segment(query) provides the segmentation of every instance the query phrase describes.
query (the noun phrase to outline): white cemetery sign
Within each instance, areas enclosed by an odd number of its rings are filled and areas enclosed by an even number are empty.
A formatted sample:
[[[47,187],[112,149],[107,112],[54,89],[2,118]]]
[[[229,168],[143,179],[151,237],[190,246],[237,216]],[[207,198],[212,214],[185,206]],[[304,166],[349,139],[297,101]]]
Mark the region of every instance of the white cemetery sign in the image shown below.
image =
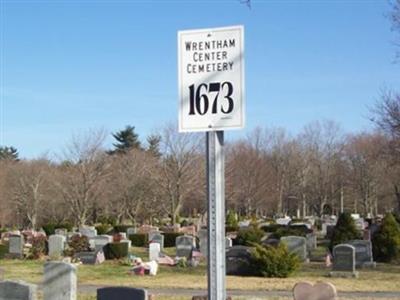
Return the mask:
[[[179,89],[179,132],[200,131],[213,131],[229,129],[239,129],[244,127],[244,57],[244,33],[243,26],[228,27],[181,31],[178,32],[178,57]]]

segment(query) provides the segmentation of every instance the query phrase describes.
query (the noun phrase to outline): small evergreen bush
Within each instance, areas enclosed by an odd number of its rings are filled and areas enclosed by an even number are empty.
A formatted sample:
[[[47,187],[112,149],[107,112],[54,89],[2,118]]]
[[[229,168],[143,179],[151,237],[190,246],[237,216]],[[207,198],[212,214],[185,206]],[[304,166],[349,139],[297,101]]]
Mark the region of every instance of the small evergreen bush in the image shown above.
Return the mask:
[[[255,275],[265,277],[271,277],[286,278],[299,268],[300,264],[299,258],[293,253],[289,253],[287,248],[285,245],[281,244],[276,247],[268,246],[262,246],[254,243],[255,248],[252,252],[252,264],[255,271]]]
[[[179,233],[172,232],[168,233],[163,233],[164,237],[164,247],[175,247],[175,242],[177,237],[183,235],[183,233]]]
[[[137,234],[132,234],[128,237],[131,241],[132,242],[132,246],[141,247],[147,247],[148,240],[148,236],[147,234],[143,234],[135,233]],[[165,240],[164,241],[165,243]]]
[[[114,229],[115,232],[124,232],[126,233],[128,228],[131,228],[135,226],[131,225],[115,225],[113,229]]]
[[[373,250],[373,256],[376,261],[387,262],[398,261],[400,258],[400,227],[393,215],[389,213],[384,218],[381,225],[380,229],[376,232],[372,238]]]
[[[254,226],[251,226],[247,228],[240,229],[235,240],[235,244],[238,245],[250,246],[255,243],[257,244],[260,243],[261,239],[264,235],[264,231]]]
[[[122,243],[116,242],[118,243],[111,243],[107,244],[104,248],[104,252],[106,259],[120,259],[125,258],[128,256],[129,250],[127,243]]]
[[[29,250],[28,257],[28,259],[38,259],[42,257],[46,254],[47,250],[47,240],[45,236],[38,236],[32,238],[32,246]]]
[[[350,214],[345,212],[345,213],[340,214],[336,226],[334,227],[332,236],[330,242],[330,250],[332,251],[334,247],[335,246],[350,240],[360,239],[361,235],[357,229],[354,221]]]
[[[103,224],[95,226],[96,231],[97,229],[97,234],[99,235],[103,235],[109,233],[112,229],[113,228],[112,225],[108,224]]]
[[[236,214],[233,210],[229,210],[226,217],[226,227],[230,227],[237,228],[238,226],[238,222]]]

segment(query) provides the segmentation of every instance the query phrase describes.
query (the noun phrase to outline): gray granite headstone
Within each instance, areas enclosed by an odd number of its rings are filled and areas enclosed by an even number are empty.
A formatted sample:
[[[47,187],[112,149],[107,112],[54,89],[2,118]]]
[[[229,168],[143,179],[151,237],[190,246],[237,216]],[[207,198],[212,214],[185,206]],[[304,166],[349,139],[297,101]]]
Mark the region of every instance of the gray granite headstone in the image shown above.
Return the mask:
[[[11,281],[8,280],[0,282],[0,300],[37,300],[37,286],[35,285],[29,284],[22,281]]]
[[[82,263],[83,264],[91,265],[100,264],[104,262],[105,260],[105,256],[103,251],[101,250],[97,251],[89,252],[79,252],[74,255],[74,258],[79,259]]]
[[[89,237],[87,238],[91,238],[97,235],[97,230],[92,226],[82,226],[79,228],[79,232],[83,235]]]
[[[307,251],[310,252],[313,250],[315,250],[317,247],[317,238],[316,234],[312,233],[310,233],[306,235],[306,241]]]
[[[129,228],[128,228],[126,232],[129,239],[129,236],[137,233],[137,228],[135,227],[131,227]]]
[[[113,237],[109,235],[100,235],[90,238],[90,242],[93,243],[95,251],[103,250],[103,247],[109,243],[110,243],[113,241]]]
[[[51,235],[49,238],[48,244],[49,248],[49,256],[54,257],[58,257],[63,255],[63,253],[66,241],[66,237],[62,235]]]
[[[77,279],[76,268],[74,265],[62,262],[47,262],[44,266],[43,300],[77,300]]]
[[[150,232],[149,235],[149,242],[159,243],[161,248],[162,251],[164,247],[164,235],[163,235],[159,232]]]
[[[195,246],[195,240],[193,236],[185,235],[183,236],[178,236],[176,239],[176,256],[178,257],[182,257],[191,258],[193,249]]]
[[[232,247],[232,239],[228,237],[225,237],[225,248],[227,249],[231,247]]]
[[[208,253],[208,233],[207,229],[200,229],[197,234],[199,238],[199,242],[200,250],[201,254],[205,257],[207,257]]]
[[[281,242],[285,244],[286,244],[287,248],[290,253],[294,253],[298,256],[301,261],[306,261],[308,257],[307,258],[307,253],[306,238],[298,236],[284,236],[286,237],[281,237]]]
[[[226,250],[226,275],[236,275],[240,276],[251,275],[253,271],[251,264],[251,248],[244,246],[234,246]]]
[[[352,245],[355,249],[356,264],[356,268],[361,267],[375,267],[376,265],[373,261],[372,245],[371,241],[363,240],[350,240],[352,241],[347,241],[346,244]]]
[[[139,289],[127,287],[109,287],[105,288],[101,288],[97,290],[97,300],[148,300],[148,294],[146,290],[144,289]]]
[[[23,256],[24,239],[23,235],[11,235],[9,238],[9,254],[13,257],[22,258]]]
[[[333,271],[329,273],[333,277],[358,277],[358,273],[356,271],[355,247],[351,245],[347,244],[338,244],[333,249]]]

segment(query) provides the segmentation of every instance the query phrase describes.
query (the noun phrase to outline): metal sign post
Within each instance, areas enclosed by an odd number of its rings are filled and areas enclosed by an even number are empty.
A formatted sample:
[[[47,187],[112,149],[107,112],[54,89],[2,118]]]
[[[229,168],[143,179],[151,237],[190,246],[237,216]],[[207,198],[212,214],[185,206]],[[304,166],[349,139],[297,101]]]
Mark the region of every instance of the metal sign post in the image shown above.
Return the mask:
[[[226,300],[225,279],[225,189],[224,166],[224,129],[240,129],[244,127],[245,120],[244,89],[244,30],[243,26],[226,27],[179,31],[178,38],[179,122],[179,132],[185,132],[206,131],[208,215],[208,300]]]
[[[224,174],[224,154],[223,150],[224,142],[224,131],[212,131],[206,133],[207,159],[207,177],[208,199],[208,288],[208,300],[226,300],[225,277],[225,190],[224,185],[225,181]]]

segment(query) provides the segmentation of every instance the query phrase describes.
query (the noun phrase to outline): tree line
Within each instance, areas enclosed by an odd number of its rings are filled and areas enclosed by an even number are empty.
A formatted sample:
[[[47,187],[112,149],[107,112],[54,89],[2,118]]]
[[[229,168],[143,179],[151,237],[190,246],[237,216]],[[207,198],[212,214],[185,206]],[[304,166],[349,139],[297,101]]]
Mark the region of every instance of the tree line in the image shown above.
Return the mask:
[[[13,147],[1,147],[0,152],[0,225],[37,227],[50,222],[56,223],[91,224],[101,222],[138,223],[159,221],[167,217],[173,225],[182,216],[191,216],[206,213],[205,141],[202,134],[188,133],[178,133],[174,124],[168,124],[156,134],[149,136],[143,144],[132,125],[113,134],[115,141],[112,149],[105,149],[104,142],[107,135],[104,130],[92,130],[72,138],[57,161],[44,157],[37,159],[18,159],[18,152]],[[334,121],[312,122],[294,137],[281,128],[255,128],[247,137],[226,143],[226,207],[246,216],[272,216],[277,214],[298,216],[330,214],[350,211],[372,216],[389,211],[400,210],[400,162],[399,157],[400,126],[387,127],[385,108],[395,104],[400,113],[400,98],[391,94],[385,96],[376,108],[373,115],[380,130],[355,134],[345,134]]]

